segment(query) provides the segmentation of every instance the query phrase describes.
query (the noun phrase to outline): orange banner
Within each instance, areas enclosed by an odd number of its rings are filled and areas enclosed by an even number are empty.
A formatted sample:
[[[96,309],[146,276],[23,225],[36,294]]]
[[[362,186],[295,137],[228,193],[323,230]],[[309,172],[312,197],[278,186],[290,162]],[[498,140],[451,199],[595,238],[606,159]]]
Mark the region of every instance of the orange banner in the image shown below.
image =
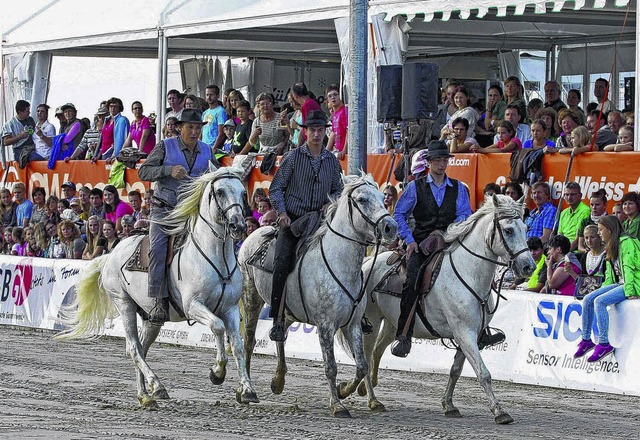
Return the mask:
[[[620,153],[585,153],[575,157],[569,178],[580,183],[586,204],[591,195],[600,188],[605,188],[609,200],[609,213],[613,204],[621,199],[625,193],[640,190],[640,152],[622,152]],[[48,194],[60,195],[60,185],[66,181],[71,180],[79,187],[83,185],[102,188],[107,184],[111,166],[102,160],[94,164],[88,161],[74,161],[69,163],[59,162],[53,170],[48,170],[46,162],[31,162],[26,169],[19,169],[16,162],[9,163],[2,175],[2,185],[11,188],[16,181],[26,182],[29,192],[35,186],[44,187]],[[483,199],[482,190],[487,183],[493,182],[502,186],[506,183],[510,170],[510,154],[459,154],[450,160],[447,172],[450,176],[460,180],[469,187],[472,207],[478,207]],[[544,156],[543,169],[544,179],[552,186],[552,198],[556,200],[560,199],[570,155],[553,154]],[[381,187],[386,182],[392,163],[392,157],[385,154],[368,156],[368,170]],[[265,175],[260,172],[261,158],[259,156],[249,180],[248,185],[249,194],[257,187],[268,188],[274,174]],[[150,183],[139,181],[137,170],[127,169],[125,174],[126,188],[121,189],[121,196],[131,190],[138,189],[143,193]],[[400,185],[391,172],[390,183],[400,189]],[[222,165],[232,164],[232,158],[223,158]],[[341,164],[346,173],[347,161],[342,160]],[[398,154],[394,167],[403,158]]]

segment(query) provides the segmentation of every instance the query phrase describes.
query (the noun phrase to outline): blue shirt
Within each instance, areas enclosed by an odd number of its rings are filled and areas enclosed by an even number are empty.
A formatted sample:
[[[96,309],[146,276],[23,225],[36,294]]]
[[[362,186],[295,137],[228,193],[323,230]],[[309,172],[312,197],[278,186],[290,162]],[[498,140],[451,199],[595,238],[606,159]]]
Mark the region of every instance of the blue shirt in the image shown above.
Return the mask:
[[[216,108],[205,110],[202,115],[202,121],[207,123],[203,126],[202,136],[202,140],[212,148],[217,138],[219,133],[219,125],[223,125],[227,119],[227,115],[225,109],[220,104]]]
[[[398,234],[400,238],[408,244],[415,242],[407,222],[409,218],[412,214],[417,202],[417,195],[415,181],[411,181],[407,186],[402,193],[396,205],[393,216],[398,224]],[[467,219],[472,214],[471,210],[468,192],[467,188],[459,182],[458,187],[458,193],[456,201],[456,223]],[[454,187],[451,181],[447,176],[440,186],[436,185],[431,175],[427,174],[425,178],[429,184],[430,188],[438,206],[442,206],[447,186]]]
[[[536,208],[531,211],[530,215],[525,222],[528,228],[527,237],[542,237],[545,229],[553,230],[556,213],[556,207],[549,201],[540,208]]]
[[[27,224],[32,215],[33,203],[27,199],[17,206],[16,210],[17,224],[19,227],[23,227],[25,218],[27,220]]]

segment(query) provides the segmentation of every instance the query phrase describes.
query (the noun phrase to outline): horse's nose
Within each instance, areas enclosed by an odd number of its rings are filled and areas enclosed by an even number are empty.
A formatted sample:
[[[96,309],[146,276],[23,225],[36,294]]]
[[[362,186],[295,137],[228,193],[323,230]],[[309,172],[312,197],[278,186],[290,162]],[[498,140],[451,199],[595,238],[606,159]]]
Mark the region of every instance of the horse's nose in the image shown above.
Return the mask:
[[[387,239],[390,240],[395,239],[395,237],[397,233],[397,224],[393,218],[389,217],[390,218],[386,218],[383,222],[382,229],[383,236]]]
[[[529,265],[525,265],[523,268],[523,271],[524,275],[528,276],[532,275],[535,269],[535,267]]]

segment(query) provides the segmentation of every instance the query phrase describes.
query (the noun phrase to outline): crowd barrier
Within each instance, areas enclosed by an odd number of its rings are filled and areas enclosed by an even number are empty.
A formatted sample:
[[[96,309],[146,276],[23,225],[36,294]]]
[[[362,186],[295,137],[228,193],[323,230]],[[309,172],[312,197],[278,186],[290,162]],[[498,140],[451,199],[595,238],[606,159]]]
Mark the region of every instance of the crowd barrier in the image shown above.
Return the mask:
[[[589,363],[584,359],[572,359],[580,337],[582,304],[570,297],[526,293],[518,291],[507,291],[491,325],[502,329],[507,335],[507,341],[483,351],[483,358],[495,379],[520,383],[623,394],[640,395],[640,379],[636,373],[635,364],[640,358],[640,325],[640,301],[626,301],[610,309],[611,324],[610,341],[616,347],[615,354],[596,363]],[[0,256],[1,279],[0,300],[0,324],[57,330],[62,328],[58,322],[61,305],[69,303],[75,295],[74,285],[78,281],[87,262],[76,260],[56,260],[7,256]],[[410,355],[406,359],[395,358],[387,351],[380,362],[383,368],[448,374],[455,352],[438,340],[416,340]],[[157,340],[161,342],[201,347],[216,348],[210,329],[198,324],[192,326],[183,323],[166,323]],[[287,356],[323,361],[315,326],[296,323],[290,329],[287,342]],[[275,345],[267,338],[271,323],[264,310],[258,323],[256,352],[275,356]],[[117,318],[106,323],[105,335],[125,337],[121,320]],[[336,357],[338,362],[352,364],[352,361],[336,343]],[[462,375],[476,377],[467,362]]]
[[[579,182],[586,204],[592,194],[602,187],[606,190],[609,201],[609,212],[614,203],[619,201],[626,192],[640,190],[640,152],[622,152],[620,153],[585,153],[577,156],[574,160],[569,178]],[[44,187],[48,194],[60,195],[61,183],[71,180],[79,186],[84,185],[101,188],[108,183],[111,165],[101,160],[94,164],[89,161],[72,161],[68,163],[58,162],[53,170],[47,169],[47,162],[32,162],[24,169],[20,169],[15,162],[10,162],[2,174],[2,186],[12,187],[13,183],[20,181],[27,183],[29,195],[32,188],[36,186]],[[466,183],[470,190],[471,206],[478,207],[483,199],[482,190],[487,183],[497,183],[502,186],[507,182],[510,169],[510,154],[458,154],[449,161],[448,174]],[[566,175],[569,159],[568,155],[556,154],[545,156],[543,160],[543,179],[550,183],[552,190],[552,199],[557,200],[561,197],[563,183]],[[368,155],[367,162],[368,172],[372,173],[377,183],[382,186],[386,181],[392,164],[392,158],[388,155]],[[248,188],[250,193],[257,187],[268,188],[274,174],[263,175],[259,169],[263,158],[259,155],[249,179]],[[139,181],[137,170],[127,169],[125,175],[126,187],[121,190],[122,195],[131,190],[138,189],[143,193],[150,183]],[[229,166],[232,162],[232,158],[224,158],[222,163]],[[398,182],[391,174],[390,183],[399,187]],[[347,163],[346,159],[340,162],[346,171]]]

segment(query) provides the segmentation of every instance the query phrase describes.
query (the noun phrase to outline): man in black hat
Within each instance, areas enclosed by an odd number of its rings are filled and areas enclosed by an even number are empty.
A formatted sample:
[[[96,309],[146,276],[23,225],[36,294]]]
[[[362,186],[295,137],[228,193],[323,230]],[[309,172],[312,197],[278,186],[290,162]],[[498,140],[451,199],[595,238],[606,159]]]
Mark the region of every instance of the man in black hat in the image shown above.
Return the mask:
[[[155,304],[149,315],[149,321],[154,324],[161,325],[169,319],[169,294],[166,277],[166,265],[167,249],[169,237],[154,220],[162,220],[176,206],[180,189],[191,179],[208,172],[210,164],[216,169],[220,166],[208,145],[199,140],[204,123],[200,111],[196,109],[183,109],[178,122],[179,137],[167,138],[159,142],[139,169],[139,177],[143,180],[156,182],[151,205],[150,219],[152,220],[149,230],[150,250],[148,296],[155,299]]]
[[[464,184],[446,175],[449,158],[455,157],[450,154],[444,141],[433,140],[429,142],[426,158],[429,169],[427,174],[409,183],[403,192],[396,206],[393,217],[398,222],[398,235],[406,244],[407,274],[402,293],[400,316],[398,321],[395,344],[392,348],[392,354],[399,357],[406,357],[410,351],[415,317],[410,315],[414,305],[418,299],[418,293],[415,289],[415,284],[420,268],[427,258],[420,252],[418,244],[436,230],[444,231],[451,223],[463,221],[471,214],[471,210],[468,191]],[[411,231],[407,222],[412,214],[415,220],[415,229]]]
[[[278,215],[277,222],[280,228],[277,239],[272,284],[271,310],[270,315],[275,322],[270,332],[270,339],[274,341],[284,341],[286,337],[284,323],[283,293],[288,275],[293,270],[295,263],[295,249],[299,239],[290,230],[291,222],[313,211],[320,211],[329,201],[329,196],[338,197],[343,189],[342,170],[336,157],[322,146],[328,124],[327,116],[320,110],[310,111],[305,122],[301,126],[305,130],[307,142],[292,151],[283,159],[270,186],[270,200]]]

